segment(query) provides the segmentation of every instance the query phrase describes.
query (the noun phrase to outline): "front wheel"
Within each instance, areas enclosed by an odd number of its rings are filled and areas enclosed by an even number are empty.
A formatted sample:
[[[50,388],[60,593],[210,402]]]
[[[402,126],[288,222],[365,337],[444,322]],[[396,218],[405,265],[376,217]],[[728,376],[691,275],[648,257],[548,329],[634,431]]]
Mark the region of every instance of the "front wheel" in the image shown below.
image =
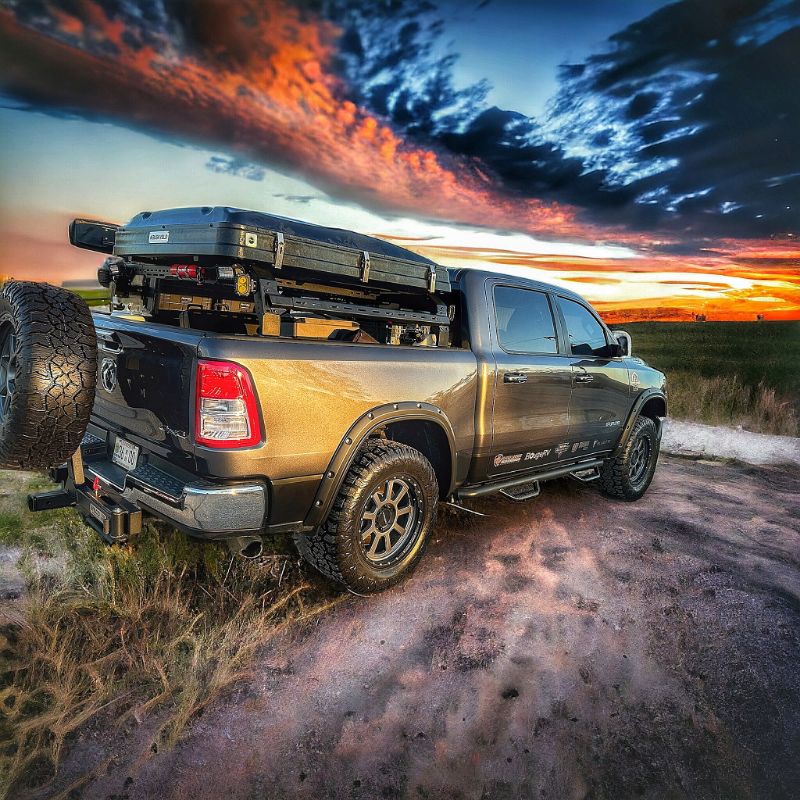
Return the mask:
[[[639,417],[636,421],[630,436],[620,453],[604,462],[601,472],[600,484],[602,492],[608,496],[628,501],[635,501],[642,497],[651,483],[657,463],[659,451],[659,439],[655,422],[647,417]]]
[[[409,574],[418,563],[435,522],[438,497],[438,485],[435,473],[429,461],[415,449],[397,442],[376,439],[366,442],[346,477],[327,520],[315,534],[297,534],[296,542],[301,555],[324,575],[343,584],[351,591],[362,594],[378,592],[390,587]]]

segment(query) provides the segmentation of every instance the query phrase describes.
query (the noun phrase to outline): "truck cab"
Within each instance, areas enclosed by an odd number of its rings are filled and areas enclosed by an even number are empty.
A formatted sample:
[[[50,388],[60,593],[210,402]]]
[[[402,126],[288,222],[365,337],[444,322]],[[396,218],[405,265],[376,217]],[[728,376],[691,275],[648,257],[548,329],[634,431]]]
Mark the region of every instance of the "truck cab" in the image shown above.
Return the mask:
[[[655,402],[645,410],[658,420],[665,415],[664,376],[623,350],[615,333],[609,330],[591,306],[577,294],[548,284],[508,275],[461,269],[452,276],[453,284],[464,296],[469,320],[470,346],[478,362],[478,372],[484,385],[477,393],[475,449],[469,475],[469,481],[479,483],[501,476],[537,470],[545,466],[611,453],[619,443],[635,401],[646,396]],[[630,344],[630,335],[623,334],[623,340]]]

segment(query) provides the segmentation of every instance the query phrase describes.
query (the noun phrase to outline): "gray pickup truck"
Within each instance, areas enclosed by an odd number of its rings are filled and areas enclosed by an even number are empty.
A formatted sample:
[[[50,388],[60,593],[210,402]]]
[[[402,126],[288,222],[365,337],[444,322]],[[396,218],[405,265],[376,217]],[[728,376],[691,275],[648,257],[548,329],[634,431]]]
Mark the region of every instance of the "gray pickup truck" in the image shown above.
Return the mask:
[[[442,501],[468,510],[469,499],[498,492],[520,502],[537,496],[541,481],[565,476],[596,482],[604,495],[631,502],[645,494],[656,468],[666,401],[665,376],[631,355],[631,336],[609,330],[589,304],[571,291],[513,275],[464,269],[447,271],[369,237],[324,244],[343,256],[352,249],[358,273],[321,284],[322,267],[311,273],[286,266],[293,245],[308,244],[308,231],[276,232],[276,217],[248,221],[235,235],[239,247],[249,231],[273,231],[273,260],[261,274],[239,249],[229,262],[191,242],[201,257],[171,253],[155,258],[125,255],[125,228],[116,229],[116,247],[100,239],[74,242],[111,254],[101,270],[101,281],[115,285],[111,311],[90,313],[76,296],[44,284],[9,282],[0,290],[0,467],[50,469],[63,488],[29,497],[32,510],[72,505],[108,542],[122,541],[139,532],[143,513],[158,516],[196,537],[226,540],[243,555],[258,555],[264,534],[292,534],[301,554],[322,573],[360,594],[382,590],[409,573],[420,559]],[[400,298],[396,288],[367,274],[384,255],[423,271],[421,288]],[[167,230],[175,241],[180,226],[147,218],[149,242],[163,249]]]

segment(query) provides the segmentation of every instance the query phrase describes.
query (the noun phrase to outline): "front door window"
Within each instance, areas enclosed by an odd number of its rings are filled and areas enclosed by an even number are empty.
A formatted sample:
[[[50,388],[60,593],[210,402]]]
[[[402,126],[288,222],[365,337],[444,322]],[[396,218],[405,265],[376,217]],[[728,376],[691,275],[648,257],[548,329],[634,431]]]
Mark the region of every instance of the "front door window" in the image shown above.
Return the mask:
[[[610,354],[604,328],[589,310],[579,303],[559,296],[558,302],[566,323],[570,347],[572,355],[591,356],[606,356]]]

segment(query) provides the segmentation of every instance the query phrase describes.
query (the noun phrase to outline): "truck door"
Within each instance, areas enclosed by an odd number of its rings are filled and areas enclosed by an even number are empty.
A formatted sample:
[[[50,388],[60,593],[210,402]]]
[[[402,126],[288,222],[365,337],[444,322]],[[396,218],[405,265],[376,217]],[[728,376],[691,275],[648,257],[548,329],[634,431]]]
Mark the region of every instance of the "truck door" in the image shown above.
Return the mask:
[[[558,296],[557,301],[570,350],[573,387],[570,405],[570,455],[605,452],[613,448],[617,443],[632,403],[627,366],[623,358],[613,356],[609,334],[594,312],[586,305],[574,299]]]
[[[496,369],[492,448],[488,469],[488,475],[500,475],[533,468],[557,460],[559,446],[567,441],[569,424],[569,406],[572,384],[570,358],[559,352],[559,343],[552,304],[547,292],[498,283],[489,290],[493,296]]]

